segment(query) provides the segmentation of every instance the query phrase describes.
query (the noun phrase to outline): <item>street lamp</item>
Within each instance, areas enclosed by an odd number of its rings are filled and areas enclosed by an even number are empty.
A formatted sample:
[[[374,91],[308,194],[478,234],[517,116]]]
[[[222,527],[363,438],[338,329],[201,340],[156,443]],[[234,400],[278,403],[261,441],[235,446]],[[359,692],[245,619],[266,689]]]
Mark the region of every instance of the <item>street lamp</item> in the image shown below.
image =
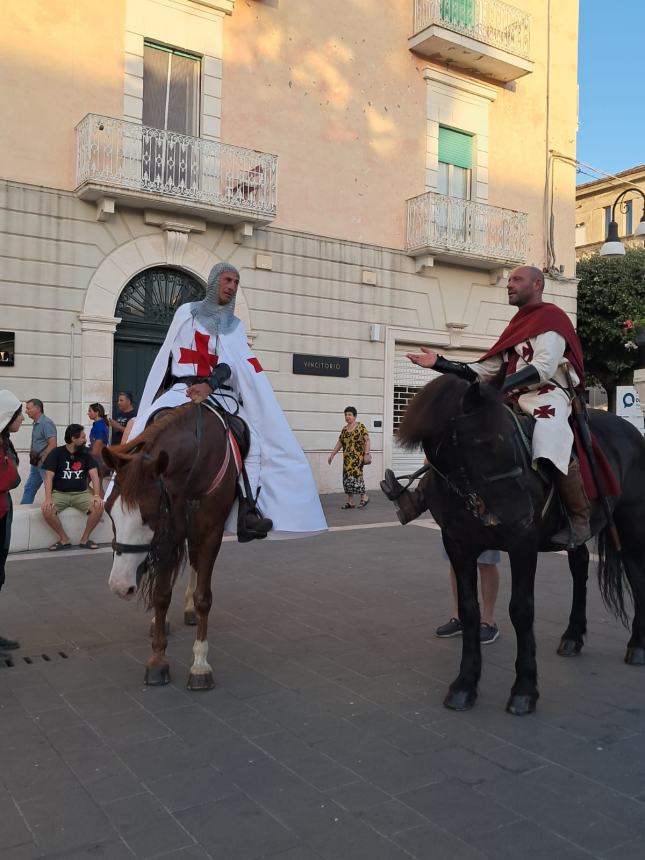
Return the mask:
[[[613,257],[623,256],[626,252],[624,244],[620,241],[618,231],[618,224],[615,219],[616,208],[620,203],[620,212],[627,212],[627,202],[622,198],[631,193],[639,193],[643,199],[644,203],[643,213],[637,228],[633,235],[635,237],[645,237],[645,193],[638,188],[631,187],[627,189],[618,196],[612,207],[611,220],[608,226],[606,239],[599,252],[600,256]]]

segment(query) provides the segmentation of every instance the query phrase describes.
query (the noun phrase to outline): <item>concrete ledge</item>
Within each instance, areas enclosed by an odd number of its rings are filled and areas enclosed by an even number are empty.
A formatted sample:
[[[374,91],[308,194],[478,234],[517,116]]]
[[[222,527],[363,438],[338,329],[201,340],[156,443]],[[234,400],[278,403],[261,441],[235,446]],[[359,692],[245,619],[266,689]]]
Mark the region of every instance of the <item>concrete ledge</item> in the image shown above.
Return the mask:
[[[18,505],[14,504],[12,532],[10,549],[11,553],[46,549],[56,540],[55,534],[51,531],[44,521],[39,505]],[[60,519],[73,544],[77,545],[85,525],[85,515],[73,509],[67,509],[61,513]],[[91,537],[96,543],[110,543],[112,539],[112,529],[111,522],[107,514],[103,514],[101,520],[94,530]]]

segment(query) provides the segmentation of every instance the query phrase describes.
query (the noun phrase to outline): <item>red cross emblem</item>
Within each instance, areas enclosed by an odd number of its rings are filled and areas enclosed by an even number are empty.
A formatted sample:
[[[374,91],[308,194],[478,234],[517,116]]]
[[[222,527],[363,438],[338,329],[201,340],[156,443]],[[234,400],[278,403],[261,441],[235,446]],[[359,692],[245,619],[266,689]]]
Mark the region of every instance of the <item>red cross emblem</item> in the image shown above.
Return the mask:
[[[537,408],[533,410],[533,416],[537,418],[549,418],[555,416],[556,412],[555,408],[548,405],[544,405]]]
[[[556,386],[551,384],[546,384],[538,388],[536,393],[541,395],[549,393],[551,391],[555,390]]]
[[[208,349],[210,336],[199,332],[195,332],[195,350],[187,349],[183,347],[180,348],[180,354],[179,363],[196,365],[196,376],[206,377],[210,376],[212,369],[218,365],[218,356],[210,353]]]
[[[526,343],[528,344],[523,345],[522,350],[522,357],[527,363],[530,362],[533,356],[533,350],[530,344]]]

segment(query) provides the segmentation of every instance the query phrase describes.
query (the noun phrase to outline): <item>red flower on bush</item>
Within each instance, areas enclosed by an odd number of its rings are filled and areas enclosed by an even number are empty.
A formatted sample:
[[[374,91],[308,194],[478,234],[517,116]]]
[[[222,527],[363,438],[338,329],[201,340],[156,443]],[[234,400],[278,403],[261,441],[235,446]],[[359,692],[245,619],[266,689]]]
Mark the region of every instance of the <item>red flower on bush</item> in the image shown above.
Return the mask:
[[[627,331],[633,330],[634,326],[633,321],[630,319],[626,320],[625,320],[623,324],[623,328]]]

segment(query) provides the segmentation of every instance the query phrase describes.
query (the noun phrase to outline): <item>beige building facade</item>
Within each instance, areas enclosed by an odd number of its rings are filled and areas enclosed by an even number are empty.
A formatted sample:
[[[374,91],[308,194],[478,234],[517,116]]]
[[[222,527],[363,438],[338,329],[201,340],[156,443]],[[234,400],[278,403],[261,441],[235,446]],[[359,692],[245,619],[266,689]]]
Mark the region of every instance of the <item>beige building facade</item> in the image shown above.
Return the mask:
[[[620,195],[631,188],[635,190],[635,194],[627,194],[615,209],[615,218],[618,225],[619,237],[628,247],[631,243],[641,244],[643,240],[632,236],[644,214],[643,199],[638,190],[645,192],[645,165],[640,165],[620,172],[613,177],[591,181],[577,186],[576,193],[576,254],[578,258],[596,253],[605,241],[615,202]]]
[[[404,360],[408,349],[425,344],[468,360],[488,349],[513,313],[506,303],[505,276],[511,266],[526,262],[548,270],[547,296],[575,317],[575,170],[559,156],[575,158],[576,112],[577,1],[469,0],[329,0],[325,3],[259,0],[25,0],[4,10],[0,79],[7,107],[0,135],[1,341],[9,358],[0,364],[0,387],[10,387],[20,398],[40,397],[61,430],[71,421],[86,422],[87,404],[99,400],[111,411],[117,389],[131,386],[137,395],[176,304],[200,296],[212,265],[225,258],[243,274],[237,309],[323,492],[340,489],[340,473],[326,465],[347,405],[354,405],[372,434],[374,461],[365,476],[375,488],[385,466],[412,467],[421,457],[399,452],[393,435],[409,397],[432,376]],[[17,436],[20,449],[29,448],[28,426]]]

